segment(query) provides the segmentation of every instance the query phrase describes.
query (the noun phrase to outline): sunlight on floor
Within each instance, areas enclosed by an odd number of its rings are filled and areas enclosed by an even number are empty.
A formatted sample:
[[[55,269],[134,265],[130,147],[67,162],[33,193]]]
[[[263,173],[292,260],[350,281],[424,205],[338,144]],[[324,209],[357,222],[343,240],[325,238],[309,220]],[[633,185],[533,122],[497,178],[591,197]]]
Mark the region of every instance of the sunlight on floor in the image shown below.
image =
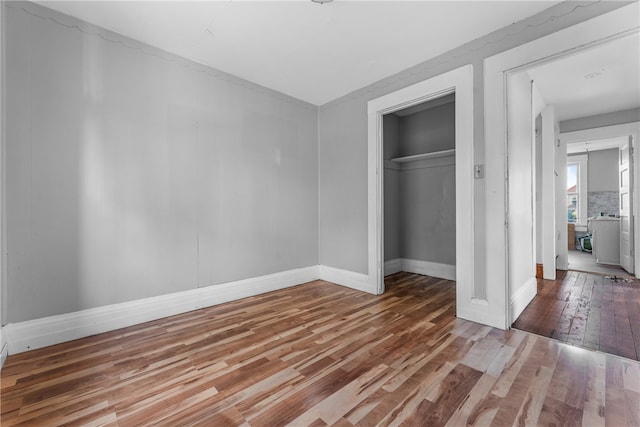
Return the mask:
[[[590,253],[574,250],[568,250],[568,266],[569,270],[581,271],[622,276],[627,276],[629,275],[622,267],[615,265],[597,264],[594,259],[592,254]]]

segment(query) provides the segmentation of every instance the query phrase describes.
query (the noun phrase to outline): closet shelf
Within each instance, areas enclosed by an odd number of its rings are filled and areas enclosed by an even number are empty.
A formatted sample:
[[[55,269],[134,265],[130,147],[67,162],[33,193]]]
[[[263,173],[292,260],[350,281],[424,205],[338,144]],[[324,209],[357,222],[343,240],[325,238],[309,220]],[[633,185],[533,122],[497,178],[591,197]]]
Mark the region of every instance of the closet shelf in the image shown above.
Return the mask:
[[[435,158],[450,156],[455,154],[455,149],[444,150],[440,151],[425,153],[415,155],[400,157],[389,159],[392,161],[398,163],[403,163]]]

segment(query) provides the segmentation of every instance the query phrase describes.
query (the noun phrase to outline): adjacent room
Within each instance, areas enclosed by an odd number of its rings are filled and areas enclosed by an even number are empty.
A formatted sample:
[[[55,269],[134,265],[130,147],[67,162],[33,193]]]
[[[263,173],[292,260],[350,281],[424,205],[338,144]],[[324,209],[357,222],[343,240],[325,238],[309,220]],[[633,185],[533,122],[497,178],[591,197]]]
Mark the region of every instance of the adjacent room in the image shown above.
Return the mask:
[[[634,151],[640,127],[640,39],[637,34],[628,34],[533,67],[526,71],[534,86],[535,142],[535,182],[537,294],[513,325],[518,328],[586,348],[602,351],[640,361],[640,328],[638,306],[640,299],[640,283],[635,277],[636,258],[634,249],[639,243],[633,231],[635,225],[634,188],[638,180],[634,170]]]
[[[640,216],[636,214],[640,174],[633,173],[640,120],[640,91],[629,85],[610,105],[587,89],[557,82],[548,92],[543,77],[577,69],[564,61],[618,42],[638,43],[640,2],[507,1],[493,2],[303,0],[283,1],[0,1],[0,425],[67,425],[142,426],[168,425],[320,426],[333,425],[640,425],[640,298],[636,298],[640,260]],[[601,89],[622,78],[613,64],[581,71],[580,82]],[[593,264],[616,272],[577,272],[575,255],[590,256]],[[617,244],[604,245],[600,226],[617,226]],[[558,99],[562,86],[583,98]],[[541,315],[560,321],[564,330],[539,320]],[[531,332],[517,323],[525,319],[539,329]],[[628,54],[628,65],[638,67],[638,57]],[[548,300],[567,304],[549,309]]]

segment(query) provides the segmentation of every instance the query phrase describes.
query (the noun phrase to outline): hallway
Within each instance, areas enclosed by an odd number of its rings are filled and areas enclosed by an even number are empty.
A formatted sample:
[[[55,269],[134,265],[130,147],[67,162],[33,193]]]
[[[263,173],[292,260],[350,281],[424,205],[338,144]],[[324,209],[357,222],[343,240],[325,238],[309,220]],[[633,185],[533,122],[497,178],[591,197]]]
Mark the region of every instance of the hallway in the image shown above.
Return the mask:
[[[538,279],[538,294],[513,324],[514,328],[551,338],[588,349],[601,351],[635,360],[640,360],[640,282],[636,279],[601,275],[575,271],[559,271],[555,281]]]

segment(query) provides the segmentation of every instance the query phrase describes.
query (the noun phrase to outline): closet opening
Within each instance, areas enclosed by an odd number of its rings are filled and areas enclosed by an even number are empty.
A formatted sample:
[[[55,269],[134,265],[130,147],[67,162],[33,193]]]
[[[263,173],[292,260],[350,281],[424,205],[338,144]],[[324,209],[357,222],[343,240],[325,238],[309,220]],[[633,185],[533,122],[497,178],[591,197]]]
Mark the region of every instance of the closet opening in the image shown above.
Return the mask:
[[[383,138],[382,142],[383,160],[383,198],[384,202],[383,231],[384,276],[386,286],[420,286],[427,299],[433,297],[442,313],[454,316],[456,307],[456,159],[455,92],[443,96],[383,115]]]
[[[477,206],[475,192],[483,188],[485,173],[484,164],[474,164],[474,129],[473,66],[465,66],[440,74],[369,101],[367,110],[368,122],[368,275],[354,278],[363,282],[362,288],[379,295],[385,291],[385,258],[390,272],[397,269],[421,268],[420,274],[429,274],[441,282],[455,278],[454,291],[455,307],[443,314],[455,313],[455,317],[502,328],[506,317],[505,306],[498,293],[488,294],[482,263],[475,264],[477,255],[485,256],[477,249],[495,250],[491,242],[475,241],[476,212],[483,212]],[[437,220],[428,223],[426,230],[433,233],[421,231],[425,247],[412,249],[429,255],[416,261],[409,252],[393,254],[392,249],[385,250],[385,232],[389,236],[391,228],[385,229],[385,164],[398,169],[397,174],[430,174],[441,168],[449,168],[449,173],[454,173],[455,181],[449,181],[450,187],[443,185],[442,177],[434,177],[425,183],[413,184],[419,192],[417,200],[402,199],[409,204],[425,201],[428,211],[420,215]],[[425,141],[401,147],[404,151],[385,157],[385,149],[389,149],[391,143],[384,143],[385,126],[388,134],[394,124],[385,125],[385,116],[422,104],[430,108],[419,107],[422,114],[431,115],[439,106],[444,110],[450,108],[454,113],[449,125],[454,124],[453,145],[441,145],[437,140]],[[455,226],[441,234],[442,224],[447,216]],[[402,242],[415,245],[420,236],[417,232],[408,236],[411,240]],[[428,189],[439,189],[441,198],[429,197]],[[407,230],[410,223],[408,219],[406,223],[398,222],[398,229]],[[437,167],[411,169],[424,162]],[[435,133],[436,126],[428,127],[426,133]],[[408,120],[396,114],[398,123]],[[428,315],[429,319],[443,309],[439,307],[437,311]],[[456,165],[444,165],[448,161],[454,161]],[[404,212],[411,216],[418,211]],[[486,170],[487,176],[495,171]],[[394,196],[402,194],[399,189]],[[406,195],[410,195],[408,190],[403,190]],[[389,192],[386,197],[395,197]],[[437,178],[441,180],[436,187]]]

